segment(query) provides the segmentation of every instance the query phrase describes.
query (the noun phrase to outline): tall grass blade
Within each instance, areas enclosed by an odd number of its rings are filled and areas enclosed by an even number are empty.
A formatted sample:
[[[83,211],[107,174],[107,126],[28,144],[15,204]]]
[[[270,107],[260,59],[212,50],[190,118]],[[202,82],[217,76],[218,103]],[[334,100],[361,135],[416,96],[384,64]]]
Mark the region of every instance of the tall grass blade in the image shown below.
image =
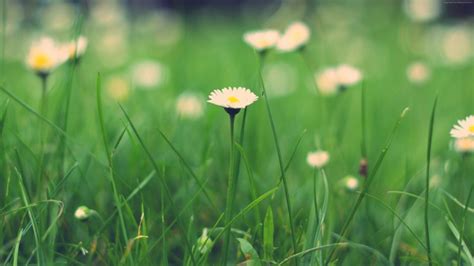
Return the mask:
[[[424,222],[426,241],[426,248],[428,260],[428,264],[431,266],[432,265],[431,248],[430,240],[428,208],[429,204],[429,188],[430,176],[431,154],[432,147],[433,131],[435,118],[438,96],[436,96],[432,109],[428,135],[427,157],[426,158],[426,169],[425,192],[425,199],[424,218]]]

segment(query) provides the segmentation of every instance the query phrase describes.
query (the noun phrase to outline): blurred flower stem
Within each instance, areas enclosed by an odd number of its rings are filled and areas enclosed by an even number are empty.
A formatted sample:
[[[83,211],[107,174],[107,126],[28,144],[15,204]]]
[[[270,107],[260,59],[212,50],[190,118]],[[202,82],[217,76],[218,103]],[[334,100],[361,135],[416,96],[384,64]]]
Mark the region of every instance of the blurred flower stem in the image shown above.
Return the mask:
[[[42,192],[44,173],[43,175],[44,170],[43,163],[44,165],[45,156],[46,134],[46,129],[42,121],[40,121],[39,130],[39,139],[40,143],[39,152],[40,159],[38,163],[38,174],[37,197],[38,201],[42,199]],[[48,78],[49,74],[40,72],[38,75],[41,81],[41,94],[39,110],[40,110],[40,115],[46,118],[47,114],[47,90]]]

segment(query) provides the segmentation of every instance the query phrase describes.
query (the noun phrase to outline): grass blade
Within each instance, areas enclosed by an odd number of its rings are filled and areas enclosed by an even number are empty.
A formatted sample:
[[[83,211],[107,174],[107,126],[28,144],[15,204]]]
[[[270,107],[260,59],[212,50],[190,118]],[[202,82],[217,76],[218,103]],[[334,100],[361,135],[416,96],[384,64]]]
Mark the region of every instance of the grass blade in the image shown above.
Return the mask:
[[[362,191],[356,201],[352,209],[341,230],[340,236],[336,242],[337,244],[341,238],[344,238],[351,223],[357,211],[369,188],[371,183],[376,175],[387,153],[391,146],[396,132],[409,109],[405,108],[402,112],[399,118],[395,124],[389,136],[385,146],[382,150],[377,159],[374,165],[374,168],[368,173],[370,173],[363,186]],[[324,264],[327,265],[331,261],[336,249],[334,247],[329,254],[328,258]]]
[[[432,147],[433,131],[438,97],[436,97],[433,105],[429,127],[428,138],[427,154],[426,163],[427,163],[426,167],[425,198],[424,218],[424,222],[426,241],[426,248],[428,260],[428,264],[431,266],[432,265],[431,248],[430,241],[428,208],[429,204],[429,186],[430,176],[431,154]]]
[[[156,172],[159,172],[159,168],[154,159],[152,155],[146,146],[139,133],[135,126],[131,120],[128,114],[123,107],[119,105],[126,119],[130,125],[142,148],[146,154],[153,166]],[[169,202],[170,202],[172,210],[177,210],[176,205],[175,207],[173,199],[171,193],[164,177],[160,175],[157,175],[160,177],[160,181],[162,185]],[[188,237],[184,237],[185,241],[185,245],[187,249],[188,254],[190,254],[191,260],[193,265],[197,265],[192,251],[192,246],[187,238]],[[184,236],[188,235],[186,233],[184,224],[179,216],[177,217],[178,225]]]
[[[269,206],[266,213],[264,223],[263,241],[264,251],[264,259],[269,261],[274,259],[273,258],[273,247],[274,247],[273,243],[274,231],[273,214],[271,206]]]

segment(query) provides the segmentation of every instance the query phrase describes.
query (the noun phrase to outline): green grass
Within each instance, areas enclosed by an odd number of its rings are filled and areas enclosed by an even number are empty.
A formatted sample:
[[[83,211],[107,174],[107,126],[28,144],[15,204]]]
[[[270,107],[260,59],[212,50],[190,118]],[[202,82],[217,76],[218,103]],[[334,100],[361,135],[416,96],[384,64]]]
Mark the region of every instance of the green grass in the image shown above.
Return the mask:
[[[474,113],[473,64],[472,58],[461,64],[444,64],[440,52],[430,49],[443,41],[426,41],[439,25],[450,26],[456,22],[414,23],[405,16],[398,5],[371,2],[366,5],[343,2],[337,4],[323,3],[314,10],[308,7],[304,19],[312,31],[311,40],[302,52],[292,53],[266,52],[264,60],[241,40],[244,32],[266,26],[281,29],[301,15],[284,18],[270,10],[245,9],[245,15],[225,16],[208,11],[177,17],[181,24],[166,25],[167,34],[158,31],[160,23],[172,23],[171,18],[158,22],[147,12],[138,13],[113,27],[100,25],[92,16],[77,14],[67,28],[53,30],[39,17],[35,27],[10,27],[16,13],[10,2],[2,1],[0,102],[0,264],[83,265],[200,265],[237,264],[249,260],[250,265],[402,265],[424,264],[443,265],[468,265],[473,262],[474,242],[472,194],[474,155],[456,153],[449,132],[456,121]],[[80,33],[89,37],[89,48],[82,59],[62,65],[49,76],[42,109],[42,80],[25,67],[24,60],[33,36],[46,32],[64,41]],[[314,72],[346,62],[362,70],[364,77],[362,82],[335,96],[323,97],[315,92]],[[259,96],[259,100],[236,115],[230,142],[228,114],[221,108],[204,102],[211,90],[229,86],[246,86]],[[149,90],[139,89],[129,73],[134,65],[144,59],[157,60],[167,68],[166,80],[159,86]],[[181,94],[190,92],[202,97],[203,114],[195,120],[183,117],[176,112],[176,101]],[[418,60],[426,63],[431,69],[430,78],[423,84],[412,84],[406,77],[407,65]],[[321,171],[308,167],[306,154],[317,149],[328,150],[330,162]],[[128,97],[118,102],[110,94],[110,78],[121,76],[129,88]],[[353,192],[344,187],[343,180],[349,174],[359,179],[359,188]],[[85,220],[75,219],[74,212],[84,204],[94,213]],[[125,38],[105,50],[107,33]],[[368,159],[368,176],[359,176],[360,159]],[[290,93],[279,96],[274,93],[279,84],[287,84]],[[173,25],[180,29],[177,40],[171,43]],[[198,241],[204,228],[208,229],[208,242]],[[125,50],[106,54],[123,46]]]

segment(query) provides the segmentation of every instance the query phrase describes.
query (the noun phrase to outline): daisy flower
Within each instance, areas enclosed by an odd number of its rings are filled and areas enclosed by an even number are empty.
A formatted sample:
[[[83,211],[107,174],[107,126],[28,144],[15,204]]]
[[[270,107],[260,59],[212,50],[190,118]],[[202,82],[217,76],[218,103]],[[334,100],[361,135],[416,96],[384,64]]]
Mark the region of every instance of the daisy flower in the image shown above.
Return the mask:
[[[457,152],[463,153],[467,153],[474,152],[474,138],[457,138],[454,143],[454,147]]]
[[[321,168],[325,166],[329,161],[330,157],[329,153],[327,151],[319,150],[320,151],[310,152],[307,155],[307,162],[311,167],[316,168]]]
[[[474,135],[474,115],[470,115],[463,120],[458,120],[458,124],[454,125],[454,126],[450,132],[451,136],[455,138],[460,138],[473,137]]]
[[[48,37],[43,37],[37,41],[33,42],[26,59],[27,66],[38,74],[44,76],[48,75],[53,70],[67,60],[67,55],[64,50],[59,47],[54,40]]]
[[[276,45],[277,49],[283,52],[289,52],[294,51],[300,48],[304,47],[309,40],[310,36],[310,31],[309,27],[305,24],[301,22],[294,22],[288,26],[286,30]]]
[[[277,43],[280,37],[280,35],[278,31],[272,29],[268,29],[266,30],[248,32],[244,34],[243,38],[245,42],[256,50],[259,51],[263,51],[270,48],[274,47]]]
[[[81,35],[75,40],[68,43],[63,46],[64,51],[67,55],[69,60],[79,59],[85,52],[87,48],[88,43],[88,39],[85,37]]]
[[[227,87],[229,88],[217,89],[211,92],[208,102],[215,105],[219,106],[224,107],[226,111],[230,114],[234,114],[239,113],[240,109],[245,108],[257,100],[259,98],[255,94],[248,89],[241,87]]]

